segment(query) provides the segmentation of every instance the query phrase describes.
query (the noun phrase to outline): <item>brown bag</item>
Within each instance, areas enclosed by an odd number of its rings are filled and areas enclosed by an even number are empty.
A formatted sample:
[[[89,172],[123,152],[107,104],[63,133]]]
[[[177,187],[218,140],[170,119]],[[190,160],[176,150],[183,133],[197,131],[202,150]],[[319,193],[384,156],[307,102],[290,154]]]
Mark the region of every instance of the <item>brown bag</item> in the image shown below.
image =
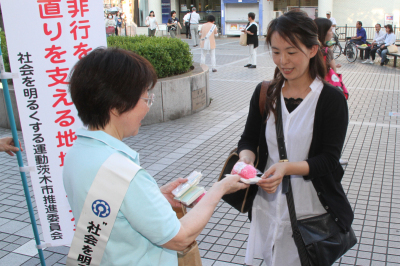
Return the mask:
[[[251,211],[252,206],[253,202],[258,190],[258,185],[250,185],[247,189],[239,190],[233,193],[229,194],[223,196],[222,199],[237,210],[242,213],[246,213]],[[222,180],[226,174],[230,174],[234,166],[239,160],[239,156],[237,152],[237,147],[231,151],[221,171],[218,181]],[[260,92],[259,105],[260,113],[263,118],[264,116],[265,108],[267,96],[267,90],[270,84],[270,81],[263,81]],[[259,156],[257,153],[256,158],[255,166],[256,168],[259,162]]]
[[[202,266],[202,263],[200,255],[198,246],[197,241],[195,241],[190,245],[183,251],[178,251],[178,266]],[[186,214],[186,208],[183,204],[181,208],[173,208],[179,220],[181,218]]]
[[[242,33],[240,36],[239,44],[242,46],[247,46],[247,35],[246,33]]]

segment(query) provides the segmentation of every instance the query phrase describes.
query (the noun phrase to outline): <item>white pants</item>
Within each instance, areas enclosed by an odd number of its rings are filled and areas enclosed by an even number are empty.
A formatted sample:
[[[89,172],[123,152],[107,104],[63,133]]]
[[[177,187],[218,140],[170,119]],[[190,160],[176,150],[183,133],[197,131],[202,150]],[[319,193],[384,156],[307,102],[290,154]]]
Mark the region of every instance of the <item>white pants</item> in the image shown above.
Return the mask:
[[[191,34],[193,42],[193,45],[199,45],[200,43],[198,29],[198,24],[191,24],[190,27]]]
[[[205,64],[205,58],[208,51],[210,51],[211,61],[212,69],[216,69],[216,62],[215,53],[215,49],[208,50],[202,49],[201,56],[201,64]]]
[[[249,49],[249,55],[250,53],[249,59],[249,64],[253,65],[257,65],[257,56],[256,51],[257,51],[256,49],[258,48],[254,48],[254,44],[250,44],[248,45]]]

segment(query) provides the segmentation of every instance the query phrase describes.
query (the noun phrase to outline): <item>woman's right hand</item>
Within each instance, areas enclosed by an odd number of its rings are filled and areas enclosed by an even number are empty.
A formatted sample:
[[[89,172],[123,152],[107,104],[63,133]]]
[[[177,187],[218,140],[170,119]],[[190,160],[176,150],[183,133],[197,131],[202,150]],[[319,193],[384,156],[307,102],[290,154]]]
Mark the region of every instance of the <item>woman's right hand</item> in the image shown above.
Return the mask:
[[[221,186],[225,196],[225,194],[230,194],[242,189],[248,188],[250,186],[247,184],[243,184],[245,183],[240,182],[240,176],[238,175],[231,175],[226,177],[217,183]]]

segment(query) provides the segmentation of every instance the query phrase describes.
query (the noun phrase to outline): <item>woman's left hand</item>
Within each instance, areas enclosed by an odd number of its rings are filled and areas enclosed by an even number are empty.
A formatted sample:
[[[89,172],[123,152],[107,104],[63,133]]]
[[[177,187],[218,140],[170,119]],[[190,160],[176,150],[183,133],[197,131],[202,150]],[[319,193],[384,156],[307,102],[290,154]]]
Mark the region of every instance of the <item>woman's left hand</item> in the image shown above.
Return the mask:
[[[257,183],[263,190],[270,194],[271,194],[275,193],[277,188],[282,181],[283,178],[286,174],[286,164],[288,163],[277,163],[273,165],[263,174],[263,175],[261,180]]]
[[[177,208],[181,207],[181,203],[178,201],[174,199],[174,195],[172,193],[173,190],[181,184],[186,182],[189,180],[186,178],[179,178],[174,181],[168,183],[161,187],[160,186],[160,190],[164,196],[168,201],[171,205],[172,207]]]

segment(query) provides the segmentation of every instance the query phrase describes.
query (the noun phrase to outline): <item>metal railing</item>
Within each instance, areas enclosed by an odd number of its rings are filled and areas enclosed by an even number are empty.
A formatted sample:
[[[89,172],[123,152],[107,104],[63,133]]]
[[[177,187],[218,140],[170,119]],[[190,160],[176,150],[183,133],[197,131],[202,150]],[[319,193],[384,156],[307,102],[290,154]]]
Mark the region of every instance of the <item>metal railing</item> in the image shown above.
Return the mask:
[[[347,24],[344,26],[337,26],[337,33],[345,33],[339,35],[339,40],[345,40],[345,37],[351,37],[356,36],[356,34],[357,28],[354,26],[347,26]],[[375,27],[362,27],[366,30],[367,40],[371,42],[375,35]],[[400,42],[400,29],[395,27],[394,25],[393,30],[396,36],[396,40],[399,40]],[[385,30],[384,28],[381,30]]]

